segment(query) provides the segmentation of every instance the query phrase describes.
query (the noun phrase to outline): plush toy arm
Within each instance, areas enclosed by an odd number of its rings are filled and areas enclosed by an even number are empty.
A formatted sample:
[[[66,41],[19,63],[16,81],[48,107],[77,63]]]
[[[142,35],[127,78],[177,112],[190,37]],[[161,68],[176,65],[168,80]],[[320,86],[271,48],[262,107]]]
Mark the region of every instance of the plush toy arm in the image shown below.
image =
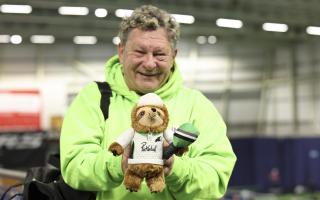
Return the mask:
[[[108,150],[113,153],[114,157],[115,156],[121,155],[124,151],[124,148],[118,143],[116,142],[114,142],[110,145]]]
[[[124,151],[124,147],[125,149],[132,140],[134,135],[134,131],[131,127],[130,129],[122,133],[117,139],[117,140],[110,145],[108,150],[113,153],[114,156],[121,155]]]
[[[169,128],[165,130],[164,133],[164,137],[165,139],[169,144],[172,143],[173,139],[173,135],[174,135],[175,128]]]

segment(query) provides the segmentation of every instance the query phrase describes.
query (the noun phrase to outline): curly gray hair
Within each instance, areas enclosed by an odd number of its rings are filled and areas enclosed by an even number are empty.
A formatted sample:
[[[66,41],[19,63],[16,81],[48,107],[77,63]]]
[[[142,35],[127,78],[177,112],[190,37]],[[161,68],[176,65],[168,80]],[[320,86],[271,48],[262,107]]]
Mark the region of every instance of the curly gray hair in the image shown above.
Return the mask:
[[[179,38],[180,30],[179,23],[175,21],[175,19],[167,12],[154,6],[148,5],[143,5],[142,7],[136,8],[130,17],[124,18],[120,24],[120,29],[118,35],[121,41],[121,44],[126,44],[130,31],[136,28],[138,28],[144,31],[149,31],[156,30],[159,28],[164,28],[167,32],[169,41],[173,49],[176,48],[177,42]]]

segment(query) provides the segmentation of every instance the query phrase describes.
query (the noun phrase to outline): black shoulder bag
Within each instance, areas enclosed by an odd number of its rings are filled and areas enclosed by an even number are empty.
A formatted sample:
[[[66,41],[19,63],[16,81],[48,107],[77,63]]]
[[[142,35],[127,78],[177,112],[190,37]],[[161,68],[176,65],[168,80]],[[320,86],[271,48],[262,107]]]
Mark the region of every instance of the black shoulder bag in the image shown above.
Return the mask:
[[[25,180],[23,192],[23,200],[93,200],[97,198],[95,192],[87,191],[82,191],[74,189],[65,183],[62,177],[60,169],[60,157],[59,153],[54,155],[50,155],[48,162],[50,165],[42,167],[38,167],[30,168],[27,172]],[[108,118],[110,99],[112,95],[110,87],[107,82],[96,82],[101,93],[100,107],[103,113],[105,120]]]

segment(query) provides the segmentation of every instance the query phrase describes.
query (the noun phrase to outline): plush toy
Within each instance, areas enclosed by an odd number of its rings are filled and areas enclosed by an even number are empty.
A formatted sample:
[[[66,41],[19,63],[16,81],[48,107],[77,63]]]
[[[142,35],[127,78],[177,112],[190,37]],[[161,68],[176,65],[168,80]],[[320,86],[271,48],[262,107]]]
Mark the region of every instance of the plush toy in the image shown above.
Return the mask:
[[[187,146],[196,139],[197,134],[189,134],[189,132],[197,132],[195,128],[190,128],[191,124],[181,126],[177,129],[168,129],[169,114],[165,105],[160,97],[153,93],[148,93],[140,98],[137,104],[133,109],[131,114],[132,124],[132,128],[131,128],[120,135],[115,142],[110,145],[109,150],[116,156],[121,155],[126,147],[131,143],[131,153],[128,162],[128,167],[125,172],[124,179],[124,184],[128,190],[136,192],[140,189],[141,182],[145,178],[150,191],[153,192],[161,192],[165,188],[163,164],[163,144],[165,139],[170,144],[168,149],[164,152],[167,160],[174,153],[180,155],[187,151]]]

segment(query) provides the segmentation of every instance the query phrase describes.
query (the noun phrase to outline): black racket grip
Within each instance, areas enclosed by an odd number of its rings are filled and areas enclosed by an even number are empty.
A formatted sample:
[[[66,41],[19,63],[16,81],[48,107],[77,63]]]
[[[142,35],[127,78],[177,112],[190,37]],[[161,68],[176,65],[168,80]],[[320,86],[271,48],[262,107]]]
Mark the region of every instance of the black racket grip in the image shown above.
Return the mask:
[[[169,143],[171,144],[166,148],[164,149],[163,154],[163,159],[168,159],[173,155],[177,148],[177,147],[174,146],[173,143]]]

